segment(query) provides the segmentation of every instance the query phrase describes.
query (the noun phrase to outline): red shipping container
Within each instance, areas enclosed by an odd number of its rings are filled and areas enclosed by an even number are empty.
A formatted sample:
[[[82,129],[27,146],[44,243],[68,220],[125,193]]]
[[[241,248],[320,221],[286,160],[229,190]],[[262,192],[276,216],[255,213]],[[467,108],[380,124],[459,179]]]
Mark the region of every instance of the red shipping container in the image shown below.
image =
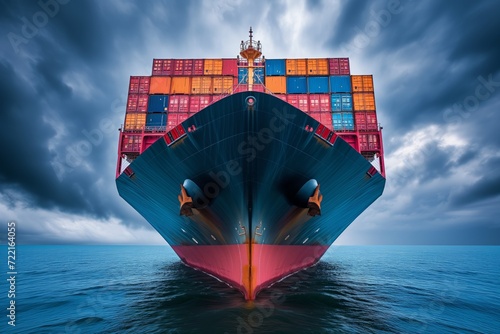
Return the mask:
[[[309,97],[309,111],[314,112],[324,111],[329,112],[331,111],[330,104],[330,95],[328,94],[310,94]]]
[[[285,94],[274,94],[274,96],[283,100],[286,102],[287,100],[287,95]]]
[[[309,98],[307,94],[297,94],[298,96],[298,108],[304,112],[308,113],[309,111]]]
[[[339,58],[340,75],[350,75],[350,69],[349,58]]]
[[[153,75],[161,75],[162,66],[163,60],[161,59],[153,59],[152,74]]]
[[[127,106],[126,111],[129,112],[137,112],[138,96],[138,94],[129,94],[127,102]]]
[[[189,112],[191,113],[195,113],[203,109],[204,108],[209,105],[212,100],[212,96],[210,95],[194,95],[190,97],[190,103]]]
[[[333,130],[333,125],[332,116],[330,111],[322,111],[321,114],[321,123],[330,129]]]
[[[199,111],[200,111],[200,95],[192,95],[190,99],[189,112],[191,113],[195,113]]]
[[[168,106],[169,113],[185,113],[189,112],[189,104],[190,96],[188,95],[171,95],[169,98],[169,108]]]
[[[174,68],[173,75],[180,75],[180,76],[184,75],[184,60],[180,59],[176,59],[174,62]]]
[[[132,76],[130,77],[129,90],[129,94],[138,93],[139,91],[139,87],[140,77],[136,76]]]
[[[377,119],[376,114],[375,112],[366,112],[367,128],[367,130],[373,130],[378,131],[378,123]]]
[[[141,144],[141,135],[135,135],[123,134],[121,146],[121,151],[124,152],[140,152]]]
[[[222,75],[225,76],[229,76],[238,77],[238,70],[237,63],[237,59],[223,59],[222,62],[223,62],[222,69]]]
[[[287,95],[287,102],[293,106],[297,108],[299,108],[299,99],[297,94],[291,94]]]
[[[355,124],[355,128],[359,131],[367,131],[366,114],[362,112],[357,112],[355,113],[354,114]]]
[[[153,63],[152,75],[160,75],[169,76],[173,74],[173,66],[174,60],[172,59],[155,59],[154,58]]]
[[[212,96],[212,100],[210,104],[218,101],[225,97],[227,95],[223,95],[219,94],[218,95],[214,95]]]
[[[167,117],[166,132],[167,132],[174,128],[178,125],[178,117],[179,113],[168,113]]]
[[[350,71],[349,58],[329,58],[329,65],[330,75],[350,75]]]
[[[179,113],[178,116],[178,124],[182,123],[183,122],[189,118],[189,113]]]
[[[356,128],[360,131],[378,131],[378,124],[376,114],[375,112],[355,112],[354,115],[355,116]]]
[[[182,61],[184,62],[183,69],[183,75],[187,75],[188,76],[193,75],[193,71],[194,63],[192,59],[185,59],[183,60],[179,60],[177,61]]]
[[[325,111],[321,112],[312,112],[308,114],[310,116],[331,130],[333,129],[332,121],[332,117],[330,112],[329,111],[323,112]]]
[[[174,60],[172,59],[165,59],[164,61],[163,59],[162,70],[162,75],[169,75],[169,76],[173,74],[174,66]]]
[[[186,112],[183,112],[179,113],[169,113],[167,117],[166,133],[167,132],[171,130],[184,121],[189,118],[190,114],[191,113]]]
[[[364,135],[359,135],[359,142],[360,150],[363,151],[369,151],[378,150],[380,149],[379,144],[379,139],[377,134],[366,134]]]
[[[148,76],[142,76],[140,77],[139,86],[138,92],[141,94],[147,94],[149,93],[150,81],[150,77]]]
[[[290,94],[288,95],[287,96],[287,102],[297,108],[307,113],[310,111],[309,108],[309,98],[307,94]]]
[[[192,75],[203,75],[204,71],[204,59],[194,59],[193,62],[193,68]]]
[[[147,110],[148,98],[148,94],[129,94],[127,104],[127,110],[126,108],[127,113],[132,112],[132,113],[139,112],[146,112]]]
[[[173,75],[184,76],[203,75],[204,63],[204,59],[176,59],[174,67]]]
[[[137,112],[147,112],[147,111],[149,96],[148,94],[140,94],[138,95]]]
[[[192,62],[189,61],[191,60],[185,59],[176,59],[174,69],[174,75],[182,75],[180,76],[192,74]]]

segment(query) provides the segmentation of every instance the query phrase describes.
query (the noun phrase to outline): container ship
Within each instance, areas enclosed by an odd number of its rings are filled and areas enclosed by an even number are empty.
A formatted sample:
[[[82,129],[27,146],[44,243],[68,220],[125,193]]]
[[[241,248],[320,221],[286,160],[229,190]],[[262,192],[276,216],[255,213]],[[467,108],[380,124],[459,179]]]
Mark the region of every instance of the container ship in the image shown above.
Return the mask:
[[[249,40],[241,42],[239,55],[234,58],[216,59],[153,59],[152,76],[131,76],[124,123],[120,129],[116,181],[120,196],[141,214],[161,235],[186,265],[216,277],[242,292],[246,300],[255,299],[258,293],[283,278],[315,264],[344,230],[370,205],[382,194],[385,184],[384,158],[381,132],[376,113],[373,80],[372,75],[351,75],[349,58],[265,59],[260,41],[254,41],[251,27]]]

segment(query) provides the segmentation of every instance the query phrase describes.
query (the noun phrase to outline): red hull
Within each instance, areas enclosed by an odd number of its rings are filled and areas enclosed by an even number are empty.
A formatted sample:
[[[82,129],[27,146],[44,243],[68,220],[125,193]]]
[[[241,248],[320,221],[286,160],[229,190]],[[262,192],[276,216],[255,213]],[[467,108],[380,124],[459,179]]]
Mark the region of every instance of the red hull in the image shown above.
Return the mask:
[[[313,245],[278,245],[244,244],[242,245],[209,245],[187,246],[172,246],[174,250],[182,260],[187,265],[218,277],[242,292],[247,300],[253,300],[260,291],[268,286],[271,282],[275,282],[284,277],[305,268],[309,267],[318,261],[327,250],[329,246]]]

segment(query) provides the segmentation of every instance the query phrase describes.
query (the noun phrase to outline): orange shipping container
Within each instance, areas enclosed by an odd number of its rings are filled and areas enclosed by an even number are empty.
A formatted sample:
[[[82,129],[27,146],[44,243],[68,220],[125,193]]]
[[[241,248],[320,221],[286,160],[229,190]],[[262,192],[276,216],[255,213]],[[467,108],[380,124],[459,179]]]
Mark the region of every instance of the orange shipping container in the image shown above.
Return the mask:
[[[324,58],[317,58],[315,59],[307,59],[307,71],[308,75],[327,75],[329,74],[329,70],[328,59]]]
[[[230,76],[225,76],[221,77],[214,77],[213,80],[213,94],[229,93],[232,91],[233,85],[233,80],[234,78]]]
[[[266,76],[265,79],[265,85],[268,90],[275,94],[279,94],[281,93],[286,94],[287,90],[286,89],[286,77],[284,76]]]
[[[194,77],[192,78],[191,89],[191,93],[194,94],[211,94],[212,92],[212,78],[210,77]]]
[[[375,101],[374,94],[372,93],[353,93],[353,105],[354,111],[375,111]]]
[[[307,75],[307,64],[306,59],[287,59],[286,62],[286,74],[289,75],[296,75],[303,76]]]
[[[374,90],[373,83],[373,79],[372,75],[352,75],[351,77],[352,87],[352,91],[355,92],[373,92]]]
[[[222,65],[223,63],[222,59],[205,59],[204,64],[204,74],[207,75],[222,75]]]
[[[128,113],[127,115],[126,113],[125,124],[125,131],[136,130],[140,130],[145,126],[146,120],[146,114],[144,113]]]
[[[190,77],[173,77],[171,81],[171,85],[170,94],[190,94],[191,88],[191,82]]]
[[[169,94],[170,92],[171,79],[170,77],[162,76],[154,76],[151,78],[149,94]]]

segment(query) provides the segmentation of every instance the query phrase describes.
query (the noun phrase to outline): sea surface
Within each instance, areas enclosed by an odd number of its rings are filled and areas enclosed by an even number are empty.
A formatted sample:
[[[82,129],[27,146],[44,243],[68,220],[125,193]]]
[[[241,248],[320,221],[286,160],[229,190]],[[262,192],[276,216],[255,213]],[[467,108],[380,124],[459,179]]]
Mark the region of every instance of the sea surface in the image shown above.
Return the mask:
[[[333,246],[316,266],[289,277],[260,293],[256,302],[246,302],[240,293],[214,278],[184,266],[168,246],[18,246],[16,250],[16,328],[8,325],[8,299],[7,248],[2,246],[2,282],[0,286],[1,319],[0,333],[272,333],[500,333],[500,246]]]

